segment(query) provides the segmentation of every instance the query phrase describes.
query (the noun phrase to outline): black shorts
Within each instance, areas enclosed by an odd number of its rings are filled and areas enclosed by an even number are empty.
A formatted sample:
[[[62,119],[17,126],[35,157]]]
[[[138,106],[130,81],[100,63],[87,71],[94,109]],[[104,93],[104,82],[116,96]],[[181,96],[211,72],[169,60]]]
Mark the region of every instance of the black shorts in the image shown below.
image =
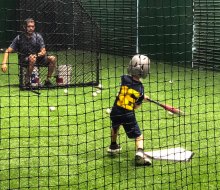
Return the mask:
[[[49,66],[48,57],[46,56],[42,56],[44,57],[37,57],[35,65],[37,66],[41,66],[48,67]],[[29,57],[25,57],[25,58],[20,59],[20,65],[24,66],[28,66],[29,64]]]
[[[112,127],[113,129],[117,129],[122,125],[129,139],[130,138],[136,138],[140,136],[141,134],[141,132],[138,124],[136,120],[135,113],[132,111],[125,111],[125,109],[117,107],[113,107],[112,111],[110,115],[110,116],[112,123]]]

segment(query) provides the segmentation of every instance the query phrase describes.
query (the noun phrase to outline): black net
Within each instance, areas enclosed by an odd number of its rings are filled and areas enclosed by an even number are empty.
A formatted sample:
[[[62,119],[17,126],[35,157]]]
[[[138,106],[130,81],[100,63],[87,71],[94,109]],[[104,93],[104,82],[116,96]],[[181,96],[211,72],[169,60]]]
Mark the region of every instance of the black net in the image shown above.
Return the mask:
[[[220,7],[219,2],[218,0],[208,1],[201,1],[195,0],[194,3],[194,8],[193,10],[194,14],[193,29],[194,33],[193,38],[193,61],[192,66],[196,68],[200,68],[212,70],[220,70],[220,66],[219,59],[220,61],[219,39],[220,36],[219,31],[219,5]]]
[[[59,86],[94,85],[98,84],[99,78],[100,31],[98,24],[95,21],[83,7],[80,1],[65,0],[61,1],[47,0],[48,1],[42,0],[37,1],[33,0],[25,1],[27,0],[21,0],[19,9],[20,19],[20,29],[23,30],[24,20],[28,18],[35,18],[37,28],[44,38],[47,50],[49,55],[55,55],[57,59],[57,72],[55,76],[57,80],[52,81]],[[42,82],[46,76],[43,68],[39,74]],[[63,84],[58,78],[63,78]],[[22,72],[21,73],[21,77],[23,80]]]
[[[0,0],[0,60],[7,54],[3,53],[16,35],[21,33],[24,18],[33,17],[36,21],[37,31],[44,37],[48,54],[56,57],[56,71],[51,79],[55,88],[43,88],[48,72],[48,68],[35,65],[33,75],[39,75],[39,82],[23,91],[27,68],[19,65],[17,53],[10,53],[6,64],[1,65],[3,71],[0,75],[0,190],[13,189],[30,190],[65,189],[157,189],[182,189],[186,190],[220,189],[219,133],[220,117],[220,75],[218,71],[219,59],[219,14],[220,0],[173,1],[169,0],[56,0],[19,0],[17,6],[14,0]],[[149,76],[140,81],[138,76],[128,76],[127,67],[133,55],[139,53],[148,56],[151,60]],[[139,59],[133,62],[136,75],[143,72],[144,66],[138,67]],[[119,124],[126,125],[125,129],[121,126],[117,135],[111,127]],[[152,100],[141,102],[143,90]],[[115,120],[114,125],[111,118],[120,118]],[[118,107],[112,108],[116,101]]]

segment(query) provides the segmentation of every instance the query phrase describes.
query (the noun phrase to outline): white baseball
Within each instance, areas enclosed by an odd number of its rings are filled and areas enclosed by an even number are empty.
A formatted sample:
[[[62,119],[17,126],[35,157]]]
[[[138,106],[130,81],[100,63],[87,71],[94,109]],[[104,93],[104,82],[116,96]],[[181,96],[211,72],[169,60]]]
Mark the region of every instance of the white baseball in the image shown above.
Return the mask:
[[[103,87],[101,83],[100,85],[99,83],[98,88],[102,89]]]
[[[51,106],[52,107],[49,107],[50,112],[51,111],[54,111],[56,108]]]
[[[97,93],[95,92],[93,92],[92,95],[93,96],[95,96],[93,97],[97,96]]]
[[[96,90],[96,93],[99,93],[97,94],[101,93],[101,90]]]
[[[64,93],[67,94],[68,92],[68,90],[66,89],[64,89]]]
[[[173,113],[169,111],[168,112],[169,115],[173,115]]]
[[[171,80],[168,82],[171,84],[174,82]]]
[[[111,109],[109,108],[107,108],[106,111],[107,114],[110,114],[111,113]]]

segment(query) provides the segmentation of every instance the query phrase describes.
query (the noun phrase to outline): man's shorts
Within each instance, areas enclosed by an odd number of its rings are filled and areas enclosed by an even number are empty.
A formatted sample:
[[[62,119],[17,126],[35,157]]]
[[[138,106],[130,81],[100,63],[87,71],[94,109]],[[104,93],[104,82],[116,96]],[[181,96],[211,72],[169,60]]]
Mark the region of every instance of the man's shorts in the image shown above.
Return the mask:
[[[35,65],[38,66],[48,67],[49,65],[48,59],[47,56],[42,56],[44,57],[37,57]],[[29,57],[25,57],[25,58],[20,59],[20,65],[24,66],[28,66],[29,64]]]
[[[141,134],[141,132],[138,124],[136,120],[135,113],[132,111],[124,111],[126,110],[122,108],[115,106],[117,107],[113,107],[112,111],[110,115],[110,116],[112,123],[112,127],[113,129],[117,129],[122,125],[129,139],[130,138],[136,138],[140,136]]]

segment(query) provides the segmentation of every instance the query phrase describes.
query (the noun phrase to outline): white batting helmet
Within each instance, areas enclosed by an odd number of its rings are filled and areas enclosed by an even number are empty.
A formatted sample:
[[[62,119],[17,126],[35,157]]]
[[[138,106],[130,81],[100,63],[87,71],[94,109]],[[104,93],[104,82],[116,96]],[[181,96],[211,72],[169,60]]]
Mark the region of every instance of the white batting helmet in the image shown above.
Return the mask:
[[[144,79],[145,78],[146,78],[149,73],[150,65],[150,60],[147,56],[138,54],[136,55],[134,55],[130,62],[128,66],[128,74],[132,75],[137,76]]]

